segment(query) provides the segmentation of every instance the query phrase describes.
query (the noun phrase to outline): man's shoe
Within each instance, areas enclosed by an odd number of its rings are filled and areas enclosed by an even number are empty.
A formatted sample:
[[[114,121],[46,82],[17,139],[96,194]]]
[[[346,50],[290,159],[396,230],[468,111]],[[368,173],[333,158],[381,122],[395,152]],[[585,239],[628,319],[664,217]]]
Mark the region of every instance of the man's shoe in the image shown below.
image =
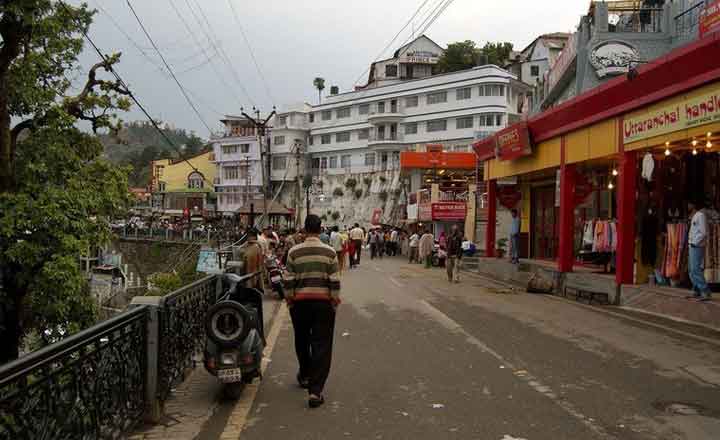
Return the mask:
[[[301,388],[305,389],[309,388],[309,379],[301,377],[300,373],[298,373],[296,377],[298,384]]]
[[[308,401],[308,406],[311,408],[317,408],[320,406],[324,404],[324,397],[321,395],[310,394]]]
[[[707,296],[702,296],[704,297],[700,297],[696,300],[699,302],[706,302],[711,300],[711,298]]]

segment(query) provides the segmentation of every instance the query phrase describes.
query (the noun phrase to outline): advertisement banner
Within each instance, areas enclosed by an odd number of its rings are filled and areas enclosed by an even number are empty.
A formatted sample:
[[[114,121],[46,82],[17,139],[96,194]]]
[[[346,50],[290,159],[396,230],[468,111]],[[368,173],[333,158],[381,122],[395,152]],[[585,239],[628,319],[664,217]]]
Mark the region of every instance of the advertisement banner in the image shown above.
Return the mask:
[[[494,137],[497,139],[496,154],[499,160],[504,161],[512,160],[532,154],[528,125],[523,121],[498,132]]]
[[[375,208],[372,213],[371,222],[372,225],[379,225],[382,217],[383,211],[381,208]]]
[[[719,31],[720,29],[720,0],[715,0],[707,4],[700,13],[698,25],[699,25],[699,34],[701,38],[708,34]]]
[[[418,215],[417,217],[419,221],[432,221],[432,204],[430,203],[422,203],[418,205]]]
[[[629,116],[625,118],[623,126],[623,137],[624,143],[628,143],[657,136],[692,127],[720,121],[720,83],[714,89],[706,93],[686,99],[674,104],[644,112],[635,116]]]
[[[418,219],[418,205],[416,204],[410,204],[412,205],[407,205],[407,217],[408,221],[414,221]]]
[[[433,221],[464,221],[466,214],[466,202],[437,202],[432,204],[431,213]]]
[[[481,161],[489,160],[495,158],[497,146],[497,141],[495,136],[491,136],[473,143],[472,146],[474,151],[477,156],[477,159]]]

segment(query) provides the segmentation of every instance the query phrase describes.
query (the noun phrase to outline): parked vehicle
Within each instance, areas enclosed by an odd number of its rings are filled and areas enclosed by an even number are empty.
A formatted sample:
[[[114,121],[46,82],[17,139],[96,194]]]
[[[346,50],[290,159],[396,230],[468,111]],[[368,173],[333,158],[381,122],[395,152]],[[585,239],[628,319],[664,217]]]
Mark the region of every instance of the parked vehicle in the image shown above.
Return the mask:
[[[284,269],[279,259],[274,255],[268,255],[265,259],[265,263],[268,275],[272,289],[278,294],[281,300],[283,300],[285,296],[284,293],[283,278],[282,274]]]
[[[240,276],[232,273],[225,273],[223,277],[223,288],[228,287],[219,299],[208,311],[205,324],[207,337],[204,352],[204,365],[207,371],[224,384],[223,391],[228,398],[237,399],[245,385],[252,382],[255,378],[261,376],[261,363],[265,341],[263,322],[262,291],[242,286],[243,282],[258,274]]]
[[[444,267],[446,262],[447,254],[446,250],[442,249],[438,242],[436,242],[433,248],[433,253],[432,251],[431,259],[432,265],[438,267]]]

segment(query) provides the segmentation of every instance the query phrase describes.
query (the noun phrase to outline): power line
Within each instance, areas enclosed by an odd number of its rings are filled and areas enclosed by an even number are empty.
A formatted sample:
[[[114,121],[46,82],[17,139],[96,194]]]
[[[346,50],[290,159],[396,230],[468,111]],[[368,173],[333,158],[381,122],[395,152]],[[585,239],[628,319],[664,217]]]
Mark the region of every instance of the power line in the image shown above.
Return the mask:
[[[84,37],[91,45],[99,56],[107,65],[106,69],[113,75],[121,86],[127,91],[128,95],[143,113],[163,138],[178,154],[181,160],[185,162],[207,182],[211,185],[215,185],[207,179],[188,159],[184,158],[182,153],[176,145],[158,125],[157,123],[140,102],[130,89],[114,67],[108,63],[108,59],[90,37],[85,30],[81,27],[81,31]],[[65,10],[72,18],[72,12],[62,0],[57,1]]]
[[[132,12],[145,35],[148,39],[163,62],[174,80],[180,89],[186,100],[210,134],[212,134],[212,130],[202,116],[180,82],[175,75],[172,69],[149,34],[130,2],[130,0],[126,0],[126,2]]]
[[[264,86],[266,93],[270,99],[272,104],[275,104],[275,101],[273,97],[267,84],[266,80],[260,67],[248,38],[242,25],[241,21],[233,4],[232,0],[228,0],[228,3],[232,12],[232,14],[239,29],[248,48],[249,52]]]
[[[390,41],[380,52],[373,60],[373,63],[379,59],[385,52],[394,42],[398,37],[407,27],[414,19],[420,11],[425,5],[429,0],[424,0],[415,12],[405,24],[395,35]],[[360,74],[353,84],[357,84],[368,71],[370,69],[370,65]]]
[[[427,31],[432,25],[444,12],[453,2],[455,0],[448,0],[435,15],[427,25],[422,29],[421,33],[423,33]]]
[[[172,0],[168,0],[172,8],[191,36],[196,45],[201,48],[203,54],[208,61],[217,77],[229,91],[231,91],[235,98],[238,104],[242,107],[243,103],[236,91],[225,79],[211,60],[211,58],[207,53],[202,44],[195,34],[190,26]],[[247,93],[245,93],[247,99],[252,103],[252,101]]]

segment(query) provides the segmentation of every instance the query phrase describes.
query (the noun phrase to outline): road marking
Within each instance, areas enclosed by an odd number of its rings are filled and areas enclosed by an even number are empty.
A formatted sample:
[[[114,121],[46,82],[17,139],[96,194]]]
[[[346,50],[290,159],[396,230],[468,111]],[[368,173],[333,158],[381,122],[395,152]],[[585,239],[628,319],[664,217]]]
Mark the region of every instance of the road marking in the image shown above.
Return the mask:
[[[404,288],[405,286],[393,277],[391,275],[389,278],[390,282],[394,284],[396,286],[400,288]]]
[[[226,425],[220,437],[220,440],[238,440],[247,422],[248,415],[256,398],[260,385],[263,381],[255,381],[251,384],[247,385],[244,389],[240,399],[236,402],[231,411]],[[261,371],[264,376],[272,355],[281,329],[287,320],[288,310],[285,304],[281,304],[267,338],[267,346],[265,347],[264,356],[261,365]]]
[[[599,425],[594,422],[594,420],[581,413],[572,403],[559,397],[549,386],[545,385],[537,378],[524,369],[520,369],[506,359],[500,354],[474,336],[464,330],[461,325],[425,300],[420,300],[430,316],[448,329],[465,337],[468,343],[477,347],[482,351],[489,354],[501,363],[501,368],[506,368],[512,370],[513,375],[527,384],[530,388],[543,395],[551,400],[568,414],[579,421],[602,439],[607,440],[616,440],[616,438]]]

